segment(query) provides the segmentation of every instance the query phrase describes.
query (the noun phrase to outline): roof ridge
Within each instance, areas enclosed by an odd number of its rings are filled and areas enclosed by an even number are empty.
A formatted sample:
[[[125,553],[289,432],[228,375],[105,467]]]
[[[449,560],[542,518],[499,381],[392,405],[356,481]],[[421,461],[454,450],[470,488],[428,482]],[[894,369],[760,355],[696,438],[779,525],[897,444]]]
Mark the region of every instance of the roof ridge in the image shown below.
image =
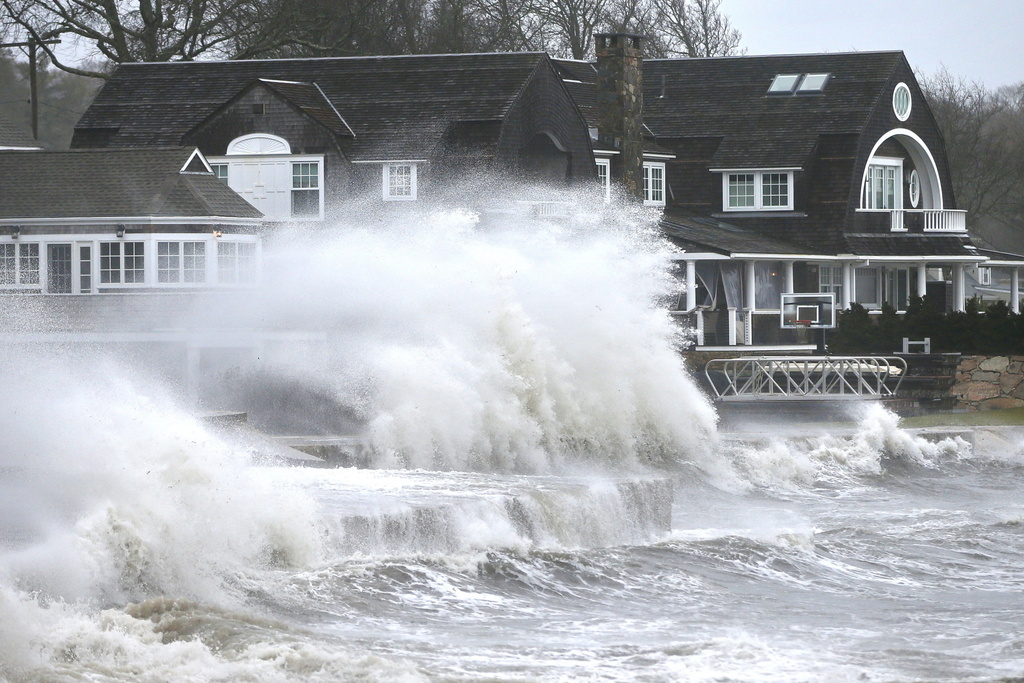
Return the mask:
[[[150,66],[157,65],[168,66],[210,64],[230,64],[280,62],[352,61],[359,60],[390,60],[445,57],[452,58],[491,56],[550,56],[544,51],[524,51],[522,52],[486,52],[464,53],[441,53],[398,55],[364,55],[321,57],[301,57],[225,60],[179,61],[155,62],[127,62],[119,64],[117,68],[126,68],[136,66]]]

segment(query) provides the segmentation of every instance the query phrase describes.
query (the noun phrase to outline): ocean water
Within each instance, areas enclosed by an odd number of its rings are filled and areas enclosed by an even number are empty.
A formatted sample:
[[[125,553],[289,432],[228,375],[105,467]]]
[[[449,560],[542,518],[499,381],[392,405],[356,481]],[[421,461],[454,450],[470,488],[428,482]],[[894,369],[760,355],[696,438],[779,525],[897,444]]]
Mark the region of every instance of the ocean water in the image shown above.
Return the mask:
[[[116,358],[4,350],[0,428],[0,680],[21,681],[1009,681],[1024,677],[1024,447],[1019,433],[992,430],[974,437],[911,434],[883,409],[864,407],[844,423],[813,430],[772,418],[744,432],[724,429],[677,356],[683,337],[658,305],[670,288],[664,247],[651,237],[649,214],[623,212],[615,222],[580,211],[574,223],[488,226],[467,212],[430,211],[401,228],[364,221],[315,238],[298,234],[268,244],[267,284],[258,310],[266,323],[315,331],[315,342],[263,348],[257,367],[212,379],[205,400],[246,402],[254,428],[269,432],[357,429],[368,444],[368,468],[293,467],[253,429],[222,429],[203,422],[174,390]],[[286,386],[288,401],[270,398]]]

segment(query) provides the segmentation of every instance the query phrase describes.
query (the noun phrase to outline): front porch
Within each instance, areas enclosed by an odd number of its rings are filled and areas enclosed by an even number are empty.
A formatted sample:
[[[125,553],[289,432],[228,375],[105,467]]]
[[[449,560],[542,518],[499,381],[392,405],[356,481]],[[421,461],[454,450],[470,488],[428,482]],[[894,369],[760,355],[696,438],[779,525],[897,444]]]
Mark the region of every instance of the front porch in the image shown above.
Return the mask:
[[[881,314],[883,305],[890,304],[900,315],[906,311],[911,297],[927,298],[945,312],[963,312],[975,292],[968,284],[968,268],[973,273],[978,265],[985,262],[985,256],[919,257],[812,257],[804,259],[728,258],[717,255],[695,255],[677,260],[686,282],[673,316],[693,331],[695,350],[727,350],[741,348],[769,352],[810,352],[817,347],[819,331],[810,329],[784,329],[781,324],[781,296],[790,293],[830,293],[835,296],[836,310],[847,310],[856,302],[873,314]],[[1003,264],[1008,280],[1008,307],[1019,314],[1021,297],[1019,271],[1024,262],[1018,262],[1011,267]]]

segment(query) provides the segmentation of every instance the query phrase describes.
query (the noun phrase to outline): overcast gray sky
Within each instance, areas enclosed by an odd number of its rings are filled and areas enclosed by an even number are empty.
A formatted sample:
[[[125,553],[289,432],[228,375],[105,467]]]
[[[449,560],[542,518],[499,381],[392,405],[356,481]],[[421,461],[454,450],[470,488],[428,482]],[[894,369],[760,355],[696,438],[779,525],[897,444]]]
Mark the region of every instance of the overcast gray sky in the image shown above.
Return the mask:
[[[751,55],[820,52],[866,51],[899,49],[905,52],[911,65],[926,76],[932,76],[943,64],[954,75],[981,82],[992,88],[1024,81],[1024,0],[723,0],[721,8],[742,35],[742,45]]]

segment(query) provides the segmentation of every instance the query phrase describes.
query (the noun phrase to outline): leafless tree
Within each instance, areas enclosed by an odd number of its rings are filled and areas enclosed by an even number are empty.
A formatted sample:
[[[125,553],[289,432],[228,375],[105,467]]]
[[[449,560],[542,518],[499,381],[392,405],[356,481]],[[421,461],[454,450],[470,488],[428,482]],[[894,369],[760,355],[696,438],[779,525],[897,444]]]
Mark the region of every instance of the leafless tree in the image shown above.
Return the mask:
[[[981,221],[988,218],[1024,222],[1024,110],[1021,85],[999,91],[988,90],[981,84],[953,76],[944,68],[932,77],[920,79],[933,114],[943,135],[951,171],[953,187],[958,207],[967,210],[970,221]]]
[[[257,55],[291,41],[290,28],[304,20],[300,4],[288,0],[99,0],[0,0],[6,23],[21,32],[25,37],[39,41],[64,36],[70,36],[91,45],[97,54],[112,62],[190,60],[203,56],[236,58]],[[63,62],[49,47],[43,45],[52,63],[60,69],[81,75],[103,77],[107,74]]]
[[[657,10],[656,25],[661,28],[665,52],[671,55],[680,55],[688,57],[710,57],[740,54],[741,33],[732,26],[727,16],[721,13],[721,0],[653,0]]]

